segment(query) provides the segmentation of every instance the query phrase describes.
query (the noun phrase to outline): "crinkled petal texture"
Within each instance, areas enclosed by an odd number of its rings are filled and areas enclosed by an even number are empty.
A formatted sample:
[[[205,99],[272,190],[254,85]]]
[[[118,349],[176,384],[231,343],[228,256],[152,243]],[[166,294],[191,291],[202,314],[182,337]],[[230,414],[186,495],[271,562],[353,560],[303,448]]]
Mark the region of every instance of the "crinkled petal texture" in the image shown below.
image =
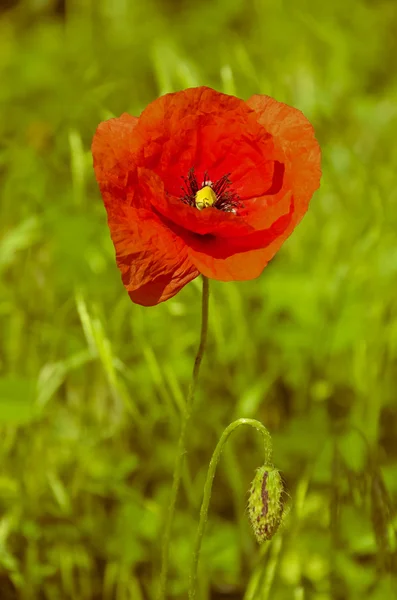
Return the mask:
[[[263,95],[252,96],[247,102],[205,87],[199,87],[165,95],[148,105],[139,118],[123,115],[100,124],[93,140],[94,167],[108,215],[108,221],[123,281],[133,301],[145,305],[153,305],[172,297],[187,283],[200,274],[223,281],[252,279],[258,276],[302,218],[320,181],[320,150],[311,125],[300,111]],[[229,188],[238,198],[238,208],[234,214],[212,207],[201,210],[184,202],[183,180],[192,168],[200,187],[206,172],[213,182],[228,174],[231,183]]]

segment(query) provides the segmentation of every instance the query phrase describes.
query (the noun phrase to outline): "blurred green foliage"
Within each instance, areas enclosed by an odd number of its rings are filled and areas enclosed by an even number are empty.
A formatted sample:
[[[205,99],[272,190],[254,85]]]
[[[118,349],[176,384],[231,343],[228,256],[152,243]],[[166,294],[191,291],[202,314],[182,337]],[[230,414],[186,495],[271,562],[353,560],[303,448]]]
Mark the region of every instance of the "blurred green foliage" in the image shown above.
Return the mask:
[[[210,337],[199,387],[173,540],[170,599],[185,599],[188,566],[208,460],[223,428],[236,417],[255,417],[265,423],[274,437],[276,466],[281,469],[293,501],[286,528],[270,543],[258,549],[245,517],[246,493],[261,457],[251,431],[238,433],[224,454],[215,483],[200,576],[200,600],[304,600],[387,599],[397,597],[395,536],[397,487],[397,287],[397,150],[396,9],[394,0],[320,3],[313,0],[65,0],[10,0],[0,4],[0,440],[0,599],[152,600],[159,571],[160,537],[175,453],[179,422],[199,333],[200,282],[190,283],[176,298],[150,310],[132,305],[120,282],[102,204],[93,175],[89,146],[98,122],[125,111],[138,115],[146,104],[162,93],[201,84],[244,97],[263,92],[300,108],[313,122],[323,150],[323,181],[302,224],[257,281],[238,284],[211,282]]]

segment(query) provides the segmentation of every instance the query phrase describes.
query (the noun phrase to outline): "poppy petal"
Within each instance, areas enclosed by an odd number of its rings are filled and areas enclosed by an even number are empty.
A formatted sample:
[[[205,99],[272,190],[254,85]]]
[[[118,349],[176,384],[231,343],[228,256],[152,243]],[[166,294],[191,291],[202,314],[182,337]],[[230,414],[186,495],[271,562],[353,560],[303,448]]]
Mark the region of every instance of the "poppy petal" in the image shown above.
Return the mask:
[[[166,300],[178,293],[182,287],[199,275],[197,268],[190,261],[184,242],[149,211],[145,209],[126,206],[108,215],[111,235],[115,247],[117,264],[121,272],[123,282],[132,300],[137,303],[146,306],[150,306]]]
[[[271,195],[272,190],[263,196],[254,198],[247,203],[249,214],[248,222],[256,228],[261,229],[266,226],[268,214],[277,214],[279,207],[282,214],[285,209],[285,194],[288,190],[292,191],[299,222],[307,210],[311,197],[320,185],[321,173],[321,153],[319,145],[315,137],[313,127],[301,111],[277,101],[267,95],[254,95],[247,102],[248,106],[254,109],[258,116],[258,122],[272,135],[276,145],[276,154],[280,162],[284,165],[283,182],[282,187],[275,194]]]
[[[195,168],[200,184],[206,171],[213,182],[219,179],[227,173],[231,173],[232,186],[244,201],[245,193],[252,197],[260,195],[270,188],[273,176],[273,141],[271,135],[258,123],[256,113],[243,100],[217,92],[209,88],[201,87],[165,95],[152,103],[143,111],[134,135],[144,141],[137,160],[141,166],[154,171],[163,181],[168,194],[175,197],[181,197],[182,175],[186,176],[191,168]]]
[[[99,124],[93,139],[92,150],[95,174],[106,206],[121,202],[127,202],[127,195],[131,203],[133,197],[136,180],[134,176],[134,151],[132,134],[139,119],[125,113],[119,118],[113,118]]]
[[[193,263],[202,274],[208,277],[222,281],[239,280],[247,280],[255,278],[259,275],[293,230],[296,224],[296,214],[294,210],[294,202],[290,198],[290,208],[288,213],[282,216],[267,229],[244,237],[228,239],[211,236],[197,236],[186,239],[189,249],[189,255]]]

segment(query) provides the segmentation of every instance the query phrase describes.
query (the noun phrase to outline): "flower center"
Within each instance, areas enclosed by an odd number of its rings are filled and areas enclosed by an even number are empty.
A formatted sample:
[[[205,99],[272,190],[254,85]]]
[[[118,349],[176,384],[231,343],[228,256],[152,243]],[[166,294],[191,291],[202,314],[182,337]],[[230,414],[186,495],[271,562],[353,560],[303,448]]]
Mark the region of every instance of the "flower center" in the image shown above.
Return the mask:
[[[204,180],[201,186],[199,186],[193,167],[189,172],[187,177],[183,177],[184,185],[181,187],[183,194],[180,198],[183,202],[200,210],[211,207],[226,212],[237,214],[242,205],[238,195],[231,189],[231,182],[229,178],[230,174],[226,174],[214,183],[211,181],[207,172],[204,175]]]
[[[200,210],[213,206],[217,202],[217,197],[211,186],[206,185],[196,192],[195,197],[195,206]]]

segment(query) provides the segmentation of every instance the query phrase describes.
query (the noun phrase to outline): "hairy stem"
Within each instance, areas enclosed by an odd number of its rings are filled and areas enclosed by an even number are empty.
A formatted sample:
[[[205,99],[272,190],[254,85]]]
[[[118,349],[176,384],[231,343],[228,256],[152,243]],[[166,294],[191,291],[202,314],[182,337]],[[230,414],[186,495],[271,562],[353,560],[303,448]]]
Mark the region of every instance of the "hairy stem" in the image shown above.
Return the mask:
[[[166,519],[162,544],[162,563],[161,567],[159,591],[157,596],[158,600],[165,600],[167,579],[169,563],[169,556],[171,533],[176,504],[183,468],[184,459],[186,451],[185,447],[189,421],[191,416],[195,391],[201,363],[205,349],[208,326],[209,288],[209,282],[207,278],[203,276],[202,299],[202,314],[200,342],[194,364],[193,373],[182,419],[176,459],[174,468],[173,479]]]
[[[223,448],[229,437],[240,425],[249,425],[261,433],[264,446],[264,464],[271,466],[272,462],[272,444],[270,434],[263,424],[256,420],[252,419],[241,418],[231,423],[224,431],[214,451],[208,468],[200,514],[200,518],[196,536],[189,578],[189,593],[188,591],[189,600],[196,599],[197,573],[202,541],[208,518],[208,512],[211,496],[213,482],[216,470]]]

